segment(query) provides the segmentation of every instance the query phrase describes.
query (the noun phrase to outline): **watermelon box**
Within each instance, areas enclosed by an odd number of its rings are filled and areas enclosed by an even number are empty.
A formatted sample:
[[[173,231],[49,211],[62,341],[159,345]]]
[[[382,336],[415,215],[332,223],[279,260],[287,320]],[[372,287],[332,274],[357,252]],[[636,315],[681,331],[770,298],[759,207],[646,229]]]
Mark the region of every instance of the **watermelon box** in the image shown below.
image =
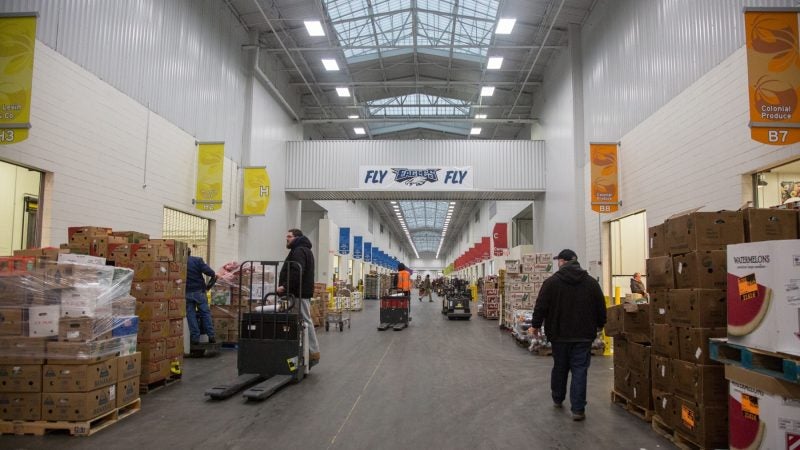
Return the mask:
[[[730,382],[728,402],[729,414],[729,443],[731,448],[752,449],[785,449],[794,448],[800,441],[800,425],[798,421],[800,414],[800,385],[791,383],[744,369],[737,366],[725,365],[725,376]]]
[[[732,245],[728,246],[727,267],[727,331],[729,342],[770,352],[780,352],[800,356],[800,240],[767,241]]]

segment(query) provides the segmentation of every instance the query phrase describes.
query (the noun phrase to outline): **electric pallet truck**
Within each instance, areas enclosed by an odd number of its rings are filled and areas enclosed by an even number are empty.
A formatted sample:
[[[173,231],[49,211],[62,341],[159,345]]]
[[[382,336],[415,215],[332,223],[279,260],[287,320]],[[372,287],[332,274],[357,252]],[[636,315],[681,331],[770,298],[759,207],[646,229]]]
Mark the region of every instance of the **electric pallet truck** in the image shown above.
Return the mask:
[[[391,328],[395,331],[400,331],[407,327],[410,320],[410,295],[404,291],[398,290],[393,290],[386,296],[382,296],[380,300],[379,326],[376,328],[380,331],[384,331]]]
[[[460,319],[464,319],[469,320],[472,316],[470,308],[471,297],[471,293],[466,282],[461,280],[455,280],[453,288],[445,297],[444,303],[445,301],[446,311],[442,310],[449,320]]]
[[[283,298],[274,293],[262,294],[274,290],[281,262],[249,261],[241,265],[240,275],[239,304],[247,306],[239,311],[238,378],[209,389],[204,394],[215,400],[227,399],[243,389],[243,397],[249,400],[264,400],[289,383],[299,383],[309,371],[308,333],[302,317],[300,299],[288,294]],[[287,292],[292,292],[288,285],[302,281],[302,268],[298,262],[287,262]]]

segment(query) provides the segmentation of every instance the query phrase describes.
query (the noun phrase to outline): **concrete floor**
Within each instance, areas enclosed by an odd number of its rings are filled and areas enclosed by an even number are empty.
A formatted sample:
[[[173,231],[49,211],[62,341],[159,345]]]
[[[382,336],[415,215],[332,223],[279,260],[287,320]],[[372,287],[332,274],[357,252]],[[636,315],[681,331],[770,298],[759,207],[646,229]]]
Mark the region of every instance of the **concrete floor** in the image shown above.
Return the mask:
[[[411,313],[413,320],[408,330],[377,332],[378,304],[367,300],[363,311],[353,313],[351,330],[326,332],[318,327],[322,361],[301,384],[291,385],[262,403],[245,402],[239,395],[224,401],[207,401],[203,394],[206,388],[236,376],[236,351],[228,349],[216,358],[186,360],[183,381],[144,396],[142,411],[88,438],[62,436],[0,436],[0,448],[119,449],[148,448],[155,449],[216,448],[241,449],[265,448],[338,449],[642,449],[673,448],[671,443],[655,434],[648,424],[610,403],[609,394],[613,384],[612,360],[608,357],[593,357],[589,376],[587,416],[586,422],[572,422],[568,406],[561,410],[552,407],[549,392],[549,374],[553,359],[533,356],[497,327],[497,322],[474,317],[469,321],[448,321],[440,314],[440,303],[418,302],[414,296]]]

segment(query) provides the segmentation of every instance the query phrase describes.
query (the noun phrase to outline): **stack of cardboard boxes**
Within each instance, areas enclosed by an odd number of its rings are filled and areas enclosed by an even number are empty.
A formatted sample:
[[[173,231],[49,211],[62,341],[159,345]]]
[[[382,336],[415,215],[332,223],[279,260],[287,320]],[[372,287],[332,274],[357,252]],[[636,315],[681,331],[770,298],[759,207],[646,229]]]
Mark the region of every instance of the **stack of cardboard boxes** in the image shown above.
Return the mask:
[[[327,314],[329,294],[325,283],[314,283],[314,294],[312,300],[312,308],[311,310],[312,318],[315,327],[321,326],[324,322]]]
[[[500,299],[499,280],[497,276],[488,276],[484,278],[482,295],[483,299],[483,307],[482,314],[485,318],[494,319],[499,318],[499,313]]]
[[[55,262],[42,251],[42,257],[34,257],[23,269],[0,274],[0,394],[0,420],[87,422],[116,409],[130,406],[139,398],[138,381],[140,369],[140,354],[136,352],[136,337],[137,322],[129,293],[133,275],[131,270],[98,265]],[[81,258],[60,253],[64,260]]]
[[[626,303],[622,305],[616,305],[608,309],[607,323],[605,329],[606,335],[614,338],[614,398],[620,397],[630,405],[629,409],[641,416],[646,417],[653,408],[653,404],[651,395],[652,375],[650,363],[651,353],[655,350],[655,346],[651,346],[651,331],[650,308],[647,304]]]
[[[542,284],[551,274],[553,262],[551,253],[537,253],[533,254],[522,255],[520,260],[507,260],[503,294],[502,309],[503,325],[509,327],[513,325],[514,310],[532,310]]]

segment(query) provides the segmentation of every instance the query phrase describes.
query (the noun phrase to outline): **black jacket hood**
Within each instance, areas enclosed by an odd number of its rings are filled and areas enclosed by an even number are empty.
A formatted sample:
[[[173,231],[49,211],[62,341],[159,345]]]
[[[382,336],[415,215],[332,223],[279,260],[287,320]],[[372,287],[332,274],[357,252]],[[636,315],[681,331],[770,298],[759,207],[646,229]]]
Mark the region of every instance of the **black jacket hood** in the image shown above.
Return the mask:
[[[308,238],[304,235],[302,236],[297,237],[292,241],[290,249],[291,248],[292,249],[300,247],[305,247],[310,249],[312,248],[312,244]]]
[[[560,268],[554,275],[563,281],[568,284],[575,285],[581,283],[589,275],[587,271],[583,269],[577,261],[571,261]]]

